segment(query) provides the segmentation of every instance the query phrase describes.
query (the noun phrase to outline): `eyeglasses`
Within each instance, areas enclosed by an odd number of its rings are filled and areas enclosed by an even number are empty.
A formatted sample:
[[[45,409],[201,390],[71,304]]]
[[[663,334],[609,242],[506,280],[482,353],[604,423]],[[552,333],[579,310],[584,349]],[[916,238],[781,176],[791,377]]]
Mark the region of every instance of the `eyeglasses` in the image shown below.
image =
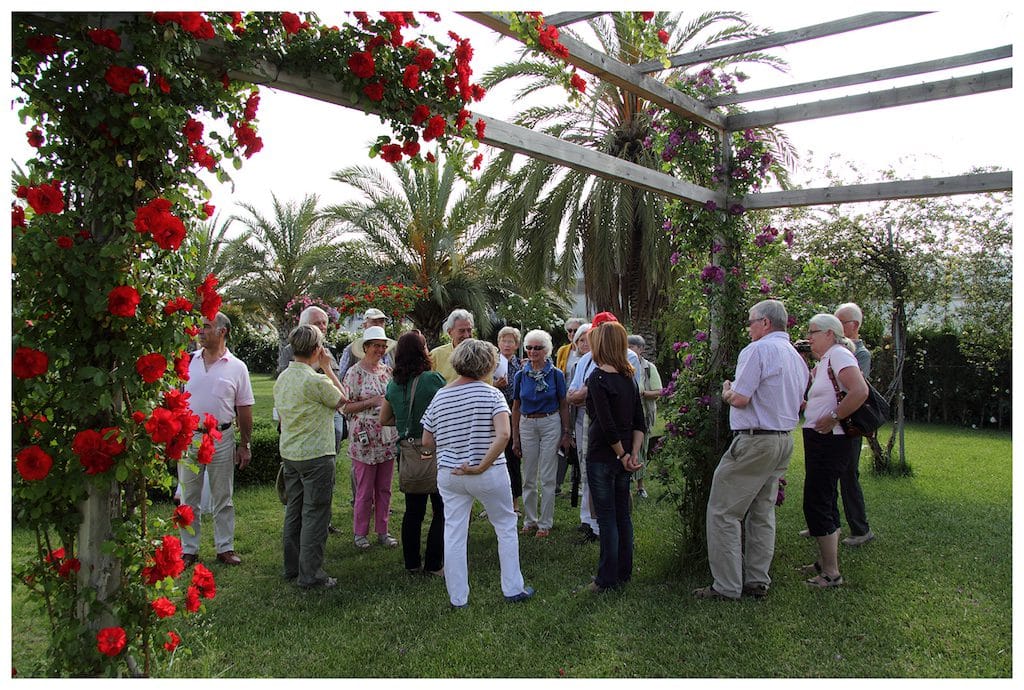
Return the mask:
[[[759,321],[765,320],[768,318],[766,317],[757,317],[759,318],[750,319],[746,321],[746,326],[750,326]]]
[[[845,320],[840,322],[843,324],[856,323],[859,323],[855,320]]]
[[[525,350],[536,351],[541,351],[545,349],[543,345],[525,345],[524,348]]]
[[[808,338],[814,335],[815,334],[823,332],[821,329],[817,329],[819,330],[808,330],[807,334]]]

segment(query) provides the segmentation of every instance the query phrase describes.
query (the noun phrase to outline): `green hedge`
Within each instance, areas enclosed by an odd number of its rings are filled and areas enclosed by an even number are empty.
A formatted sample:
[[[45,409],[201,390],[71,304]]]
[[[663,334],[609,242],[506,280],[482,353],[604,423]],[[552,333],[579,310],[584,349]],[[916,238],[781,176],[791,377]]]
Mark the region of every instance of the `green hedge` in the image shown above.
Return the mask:
[[[251,460],[246,469],[239,471],[236,467],[235,486],[265,485],[274,484],[280,463],[278,433],[274,424],[261,421],[255,421],[251,439]]]

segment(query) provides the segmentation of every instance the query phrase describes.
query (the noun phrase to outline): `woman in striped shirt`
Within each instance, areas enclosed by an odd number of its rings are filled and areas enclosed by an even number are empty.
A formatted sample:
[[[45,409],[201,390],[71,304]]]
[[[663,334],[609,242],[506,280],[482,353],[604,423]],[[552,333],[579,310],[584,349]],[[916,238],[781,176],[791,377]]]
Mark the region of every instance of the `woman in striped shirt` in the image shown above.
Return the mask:
[[[474,500],[481,501],[497,536],[502,588],[507,602],[519,602],[530,598],[535,590],[525,586],[520,567],[516,516],[513,510],[509,476],[503,451],[510,435],[509,407],[502,393],[484,381],[495,369],[498,353],[493,344],[474,339],[466,339],[454,350],[450,362],[458,377],[437,393],[420,420],[424,429],[422,443],[426,448],[435,448],[438,467],[438,488],[444,502],[445,514],[444,544],[446,585],[452,607],[462,608],[468,605],[469,589],[467,555],[469,520]]]

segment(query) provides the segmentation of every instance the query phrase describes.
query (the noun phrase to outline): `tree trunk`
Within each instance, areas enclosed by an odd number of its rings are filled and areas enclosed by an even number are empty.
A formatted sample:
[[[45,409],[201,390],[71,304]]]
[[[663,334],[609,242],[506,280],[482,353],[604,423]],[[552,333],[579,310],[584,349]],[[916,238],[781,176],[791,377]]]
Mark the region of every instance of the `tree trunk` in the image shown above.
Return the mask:
[[[121,574],[120,561],[103,551],[103,544],[113,538],[112,515],[120,515],[120,493],[117,483],[112,480],[101,485],[97,482],[89,482],[87,497],[78,505],[82,517],[78,537],[78,555],[81,565],[78,575],[79,592],[95,592],[95,599],[100,604],[109,600],[120,586]],[[111,614],[98,615],[93,612],[87,597],[79,597],[77,615],[80,621],[96,631],[116,623]],[[96,611],[102,611],[103,607],[99,606]]]

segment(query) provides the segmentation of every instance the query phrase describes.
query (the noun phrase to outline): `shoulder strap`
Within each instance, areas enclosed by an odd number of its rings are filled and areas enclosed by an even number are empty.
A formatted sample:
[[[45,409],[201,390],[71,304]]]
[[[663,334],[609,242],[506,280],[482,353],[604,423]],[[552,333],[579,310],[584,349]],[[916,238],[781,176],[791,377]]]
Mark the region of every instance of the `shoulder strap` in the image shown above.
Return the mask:
[[[830,357],[827,363],[827,373],[836,393],[837,404],[841,402],[845,397],[845,393],[841,391],[835,375],[830,363]]]
[[[415,396],[416,385],[422,373],[414,378],[412,382],[411,389],[407,398],[407,409],[406,428],[401,438],[407,438],[410,425],[411,425],[413,404]]]

